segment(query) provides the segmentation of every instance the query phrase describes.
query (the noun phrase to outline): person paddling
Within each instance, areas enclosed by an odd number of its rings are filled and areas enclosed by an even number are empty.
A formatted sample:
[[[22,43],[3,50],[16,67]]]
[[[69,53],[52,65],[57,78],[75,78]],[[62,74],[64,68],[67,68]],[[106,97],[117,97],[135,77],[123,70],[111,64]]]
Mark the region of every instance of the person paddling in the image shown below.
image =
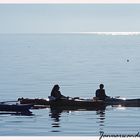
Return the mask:
[[[110,97],[105,94],[105,90],[104,89],[103,90],[104,86],[105,85],[101,84],[99,85],[99,89],[97,89],[95,95],[97,98],[97,99],[105,101],[108,97],[109,98]]]
[[[62,93],[58,90],[60,89],[59,85],[56,84],[56,86],[55,84],[51,92],[51,96],[49,96],[51,100],[58,100],[62,99],[66,99],[69,98],[61,94]]]

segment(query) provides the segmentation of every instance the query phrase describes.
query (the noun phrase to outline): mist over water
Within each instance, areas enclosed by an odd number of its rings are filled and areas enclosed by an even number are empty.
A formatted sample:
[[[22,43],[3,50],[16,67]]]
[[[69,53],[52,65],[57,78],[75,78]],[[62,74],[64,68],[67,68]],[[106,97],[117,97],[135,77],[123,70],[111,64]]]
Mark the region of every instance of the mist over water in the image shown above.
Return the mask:
[[[140,81],[140,34],[130,34],[126,35],[122,34],[112,35],[98,34],[71,33],[73,34],[0,34],[0,65],[1,63],[0,72],[0,89],[1,101],[12,100],[16,100],[20,97],[37,98],[47,98],[50,94],[52,88],[54,84],[59,84],[61,89],[62,94],[73,97],[77,96],[85,98],[91,98],[95,95],[95,91],[100,83],[103,83],[107,94],[112,97],[117,96],[128,98],[140,98],[140,93],[139,95],[140,87],[139,85]],[[129,133],[136,134],[139,130],[139,116],[140,118],[139,108],[127,108],[123,109],[110,107],[103,111],[99,112],[93,111],[75,111],[55,112],[48,109],[38,110],[33,110],[34,116],[22,116],[1,115],[0,118],[1,122],[0,135],[58,135],[71,135],[69,136],[78,135],[91,135],[89,136],[99,135],[101,130],[107,133]],[[14,131],[15,127],[18,131]]]

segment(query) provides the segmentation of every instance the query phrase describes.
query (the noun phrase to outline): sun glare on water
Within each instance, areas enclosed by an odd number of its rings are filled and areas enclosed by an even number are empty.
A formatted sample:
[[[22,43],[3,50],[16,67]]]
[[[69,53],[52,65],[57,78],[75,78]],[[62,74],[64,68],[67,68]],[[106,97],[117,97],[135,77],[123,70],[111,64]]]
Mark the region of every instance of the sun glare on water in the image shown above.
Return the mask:
[[[140,35],[140,32],[71,32],[69,33],[76,34],[91,34],[104,35]]]

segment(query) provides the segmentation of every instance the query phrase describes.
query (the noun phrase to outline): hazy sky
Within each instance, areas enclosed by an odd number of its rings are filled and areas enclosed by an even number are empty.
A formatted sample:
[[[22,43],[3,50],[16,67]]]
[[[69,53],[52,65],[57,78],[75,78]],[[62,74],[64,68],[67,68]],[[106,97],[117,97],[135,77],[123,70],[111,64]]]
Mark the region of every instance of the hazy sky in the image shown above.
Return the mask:
[[[0,33],[36,33],[69,32],[140,32],[140,4],[0,4]]]

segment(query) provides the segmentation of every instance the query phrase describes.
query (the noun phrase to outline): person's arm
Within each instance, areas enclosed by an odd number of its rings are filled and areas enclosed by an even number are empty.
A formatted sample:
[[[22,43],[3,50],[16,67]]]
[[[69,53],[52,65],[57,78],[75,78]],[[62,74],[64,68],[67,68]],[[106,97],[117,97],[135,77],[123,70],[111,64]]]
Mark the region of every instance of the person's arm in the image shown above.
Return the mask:
[[[59,98],[64,99],[68,99],[70,97],[67,97],[61,94],[60,90],[59,92],[61,97]]]
[[[110,98],[110,96],[107,96],[105,92],[105,91],[104,89],[104,94],[106,98]]]
[[[99,90],[97,89],[95,93],[95,97],[92,98],[96,101],[100,99],[99,94]]]
[[[96,90],[95,95],[95,97],[98,97],[98,90]]]

